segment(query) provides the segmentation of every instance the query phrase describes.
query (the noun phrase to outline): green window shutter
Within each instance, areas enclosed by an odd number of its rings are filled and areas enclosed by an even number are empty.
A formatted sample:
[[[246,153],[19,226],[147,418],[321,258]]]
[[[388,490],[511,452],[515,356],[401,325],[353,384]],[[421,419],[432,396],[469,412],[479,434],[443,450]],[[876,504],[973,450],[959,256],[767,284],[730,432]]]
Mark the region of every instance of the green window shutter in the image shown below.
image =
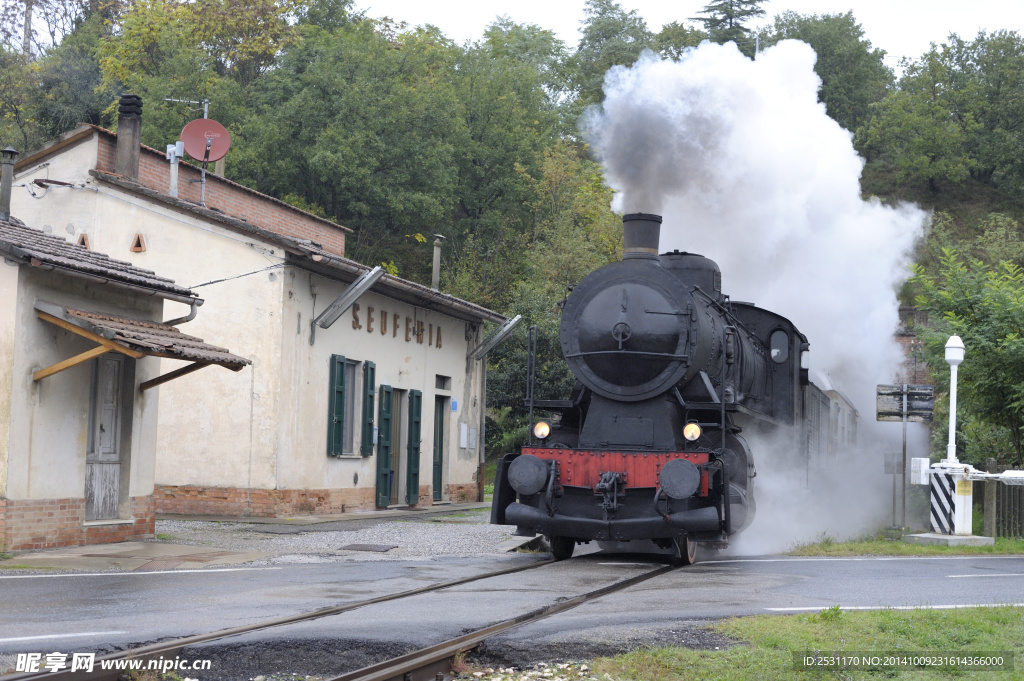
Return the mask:
[[[344,411],[346,402],[345,397],[346,357],[338,355],[332,355],[330,359],[330,386],[328,424],[327,451],[328,456],[339,456],[343,453],[344,431]]]
[[[407,458],[407,504],[412,505],[418,504],[420,455],[421,424],[422,408],[422,392],[417,390],[409,390],[409,417]]]
[[[378,424],[377,469],[377,507],[385,507],[389,505],[391,497],[391,464],[392,442],[391,438],[393,406],[393,390],[391,386],[381,384],[380,389]]]
[[[363,367],[364,379],[362,440],[361,453],[364,457],[373,455],[373,435],[376,386],[375,381],[375,363],[366,360]]]

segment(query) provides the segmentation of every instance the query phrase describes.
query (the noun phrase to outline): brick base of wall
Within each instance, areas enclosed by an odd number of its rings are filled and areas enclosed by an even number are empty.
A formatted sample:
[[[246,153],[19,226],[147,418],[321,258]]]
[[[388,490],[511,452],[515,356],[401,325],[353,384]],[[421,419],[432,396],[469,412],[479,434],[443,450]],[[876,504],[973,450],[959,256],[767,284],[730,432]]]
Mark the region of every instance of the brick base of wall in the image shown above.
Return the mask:
[[[85,523],[85,498],[48,499],[40,500],[0,500],[0,548],[7,550],[35,550],[87,544],[106,543],[153,537],[155,529],[155,510],[152,496],[130,498],[131,520],[116,524],[89,525]]]
[[[477,501],[478,491],[477,483],[463,483],[461,484],[450,484],[446,487],[449,500],[453,503],[468,503]]]
[[[256,489],[217,487],[157,485],[153,491],[157,513],[166,514],[274,517],[302,515],[322,515],[356,511],[368,511],[376,509],[376,492],[374,488],[297,490],[293,489]],[[429,486],[421,486],[419,490],[419,505],[431,505],[431,491]]]

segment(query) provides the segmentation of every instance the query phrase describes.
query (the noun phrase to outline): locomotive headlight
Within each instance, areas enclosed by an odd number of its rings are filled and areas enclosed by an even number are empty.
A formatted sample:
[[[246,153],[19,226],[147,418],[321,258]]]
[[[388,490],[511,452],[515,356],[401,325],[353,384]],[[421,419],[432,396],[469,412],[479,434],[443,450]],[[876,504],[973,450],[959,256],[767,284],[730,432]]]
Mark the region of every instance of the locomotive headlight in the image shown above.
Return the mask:
[[[684,437],[690,442],[697,440],[701,435],[701,427],[696,423],[691,422],[686,425],[683,430]]]
[[[544,440],[549,436],[551,429],[550,425],[544,421],[538,421],[533,428],[533,433],[536,438],[540,440]]]

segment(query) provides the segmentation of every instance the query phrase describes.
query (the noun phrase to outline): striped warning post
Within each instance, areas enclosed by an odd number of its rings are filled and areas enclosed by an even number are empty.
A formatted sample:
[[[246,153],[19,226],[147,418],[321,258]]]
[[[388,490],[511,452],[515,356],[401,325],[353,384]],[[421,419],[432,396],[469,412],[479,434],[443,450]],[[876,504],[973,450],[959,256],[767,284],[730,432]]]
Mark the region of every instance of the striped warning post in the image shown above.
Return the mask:
[[[933,471],[930,477],[931,482],[930,487],[931,527],[933,532],[948,534],[954,534],[954,506],[955,484],[952,474],[937,472]]]

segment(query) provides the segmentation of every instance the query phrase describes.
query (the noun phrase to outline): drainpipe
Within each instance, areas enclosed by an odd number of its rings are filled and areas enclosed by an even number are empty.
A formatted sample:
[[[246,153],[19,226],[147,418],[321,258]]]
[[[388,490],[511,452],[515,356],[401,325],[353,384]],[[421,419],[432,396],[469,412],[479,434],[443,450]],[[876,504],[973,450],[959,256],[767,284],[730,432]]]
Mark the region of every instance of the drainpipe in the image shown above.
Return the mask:
[[[19,153],[10,146],[0,151],[2,158],[0,161],[0,219],[5,220],[9,219],[11,214],[11,201],[14,171],[14,162],[15,158]]]
[[[174,326],[188,322],[192,320],[196,317],[198,309],[204,302],[204,300],[196,298],[191,301],[191,309],[189,314],[185,316],[167,321],[162,323],[167,325]]]

